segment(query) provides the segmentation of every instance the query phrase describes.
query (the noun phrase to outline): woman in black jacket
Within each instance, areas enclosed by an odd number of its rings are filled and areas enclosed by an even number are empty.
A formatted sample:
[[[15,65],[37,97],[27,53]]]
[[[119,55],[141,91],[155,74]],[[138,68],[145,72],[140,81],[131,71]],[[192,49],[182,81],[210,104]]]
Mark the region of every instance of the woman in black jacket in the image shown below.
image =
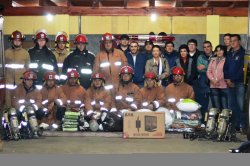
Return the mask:
[[[184,78],[184,82],[188,83],[189,85],[193,85],[193,82],[196,78],[197,80],[197,74],[196,65],[191,57],[190,59],[188,55],[189,53],[189,49],[187,45],[185,44],[184,44],[179,47],[179,55],[180,55],[176,60],[176,66],[181,67],[184,69],[185,74]]]

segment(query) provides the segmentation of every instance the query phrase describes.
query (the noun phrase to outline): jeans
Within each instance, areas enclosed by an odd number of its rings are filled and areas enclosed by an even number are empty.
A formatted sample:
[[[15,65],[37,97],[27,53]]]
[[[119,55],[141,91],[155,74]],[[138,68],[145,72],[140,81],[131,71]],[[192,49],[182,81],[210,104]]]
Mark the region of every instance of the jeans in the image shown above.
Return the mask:
[[[195,95],[195,101],[198,102],[201,106],[200,110],[202,118],[201,119],[201,123],[204,123],[205,114],[208,110],[209,101],[210,91],[209,87],[204,84],[202,86],[198,80],[194,80],[196,81],[193,81],[193,88]]]
[[[229,88],[229,93],[228,98],[229,108],[233,111],[232,118],[232,123],[233,127],[246,127],[246,122],[243,110],[244,102],[244,92],[245,90],[244,83],[235,83],[235,87]]]
[[[211,95],[212,107],[217,108],[221,110],[223,109],[227,109],[228,107],[228,90],[227,88],[223,89],[217,88],[211,88]]]

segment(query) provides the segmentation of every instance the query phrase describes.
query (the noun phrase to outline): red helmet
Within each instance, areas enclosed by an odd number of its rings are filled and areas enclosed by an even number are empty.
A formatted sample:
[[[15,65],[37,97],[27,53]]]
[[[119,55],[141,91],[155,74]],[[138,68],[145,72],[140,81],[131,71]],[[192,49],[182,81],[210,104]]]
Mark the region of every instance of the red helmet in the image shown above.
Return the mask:
[[[123,66],[120,70],[120,75],[123,74],[132,74],[133,76],[134,73],[133,68],[129,66]]]
[[[172,74],[175,75],[184,75],[184,70],[180,67],[174,67],[172,70]]]
[[[113,41],[115,39],[113,35],[109,33],[106,33],[102,35],[102,41]]]
[[[157,77],[155,73],[153,72],[147,72],[144,76],[145,80],[147,78],[153,79],[157,79]]]
[[[105,81],[105,78],[103,74],[99,73],[96,73],[92,75],[92,79],[103,79],[101,80]]]
[[[45,81],[50,80],[55,80],[56,78],[56,73],[52,71],[47,71],[44,75],[44,80],[47,80]]]
[[[67,77],[70,78],[79,78],[79,73],[75,70],[73,69],[67,72]]]
[[[87,44],[88,43],[87,38],[86,36],[82,34],[78,34],[75,38],[74,44],[75,42],[75,44],[78,43],[83,43]]]
[[[58,42],[68,42],[67,36],[63,34],[59,34],[61,35],[57,35],[56,38],[55,42],[57,43]]]
[[[24,72],[23,75],[22,79],[36,80],[37,78],[37,74],[34,72],[30,70],[28,70]]]
[[[42,39],[46,39],[44,40],[48,41],[48,37],[46,33],[44,32],[38,32],[36,35],[36,36],[35,40]]]
[[[17,30],[13,32],[12,31],[11,37],[10,35],[9,40],[11,40],[20,39],[21,41],[25,40],[25,36],[19,31]]]

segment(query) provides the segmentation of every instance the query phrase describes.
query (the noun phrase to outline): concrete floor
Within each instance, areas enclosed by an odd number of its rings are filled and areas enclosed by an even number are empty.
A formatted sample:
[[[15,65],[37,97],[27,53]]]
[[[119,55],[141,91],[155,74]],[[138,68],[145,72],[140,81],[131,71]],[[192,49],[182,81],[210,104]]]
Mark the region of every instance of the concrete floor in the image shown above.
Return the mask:
[[[236,148],[240,146],[241,142],[223,142],[201,141],[196,140],[192,141],[183,139],[181,134],[176,134],[174,135],[167,135],[165,139],[126,139],[115,137],[92,136],[76,137],[77,136],[71,137],[51,137],[51,136],[38,139],[13,141],[5,142],[4,141],[3,150],[0,154],[120,154],[143,153],[228,153],[228,150],[232,148]],[[245,136],[239,136],[242,140],[246,140]]]

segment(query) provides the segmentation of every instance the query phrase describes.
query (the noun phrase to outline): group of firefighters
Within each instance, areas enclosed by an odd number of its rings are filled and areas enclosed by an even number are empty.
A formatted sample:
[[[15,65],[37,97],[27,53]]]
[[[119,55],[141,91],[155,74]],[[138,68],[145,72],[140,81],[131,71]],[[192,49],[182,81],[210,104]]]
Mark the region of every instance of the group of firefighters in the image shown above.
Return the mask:
[[[148,71],[143,75],[144,85],[140,87],[133,82],[134,70],[128,63],[127,59],[124,53],[121,49],[115,48],[115,39],[112,34],[106,33],[102,36],[101,43],[101,50],[96,56],[86,49],[87,39],[85,35],[81,34],[76,35],[74,43],[77,48],[71,53],[67,50],[68,38],[65,33],[58,33],[55,39],[56,47],[53,52],[47,48],[48,36],[45,30],[37,32],[34,40],[35,46],[27,51],[22,48],[22,43],[25,38],[23,34],[15,30],[9,38],[13,46],[5,51],[5,79],[6,98],[5,103],[6,107],[14,107],[19,117],[24,108],[28,105],[32,105],[35,111],[36,116],[39,125],[45,128],[54,124],[61,126],[64,115],[66,110],[76,112],[83,110],[84,117],[89,120],[99,118],[100,130],[103,130],[102,122],[109,117],[116,116],[117,119],[122,118],[124,111],[162,111],[167,112],[171,109],[177,110],[175,104],[178,100],[186,98],[194,99],[194,93],[192,87],[184,82],[184,70],[180,67],[173,68],[171,72],[173,81],[167,88],[162,87],[159,81],[158,74],[153,71]],[[176,102],[167,102],[168,98],[175,98]],[[169,68],[165,76],[167,78],[170,74]]]

